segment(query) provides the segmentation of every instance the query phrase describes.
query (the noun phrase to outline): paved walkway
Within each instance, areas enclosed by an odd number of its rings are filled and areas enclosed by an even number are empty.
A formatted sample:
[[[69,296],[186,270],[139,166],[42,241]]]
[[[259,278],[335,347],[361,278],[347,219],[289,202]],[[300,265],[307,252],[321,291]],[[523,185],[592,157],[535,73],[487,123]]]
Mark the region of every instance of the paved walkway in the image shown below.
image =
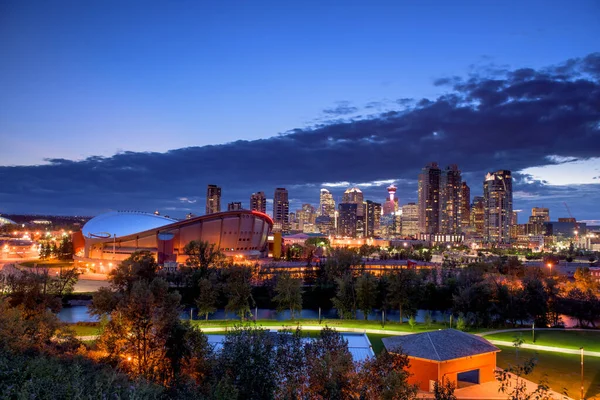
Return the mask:
[[[578,355],[582,352],[578,349],[570,349],[562,347],[548,346],[522,343],[519,348],[568,354],[574,354]],[[600,334],[600,331],[591,329],[569,328],[570,329],[554,328],[540,328],[535,331],[588,331],[595,332]],[[499,333],[526,331],[531,331],[531,329],[524,329],[510,329],[491,331],[479,333],[477,335],[482,337]],[[494,345],[506,346],[510,347],[515,346],[513,342],[490,339],[486,339]],[[584,350],[584,356],[600,357],[600,352]]]

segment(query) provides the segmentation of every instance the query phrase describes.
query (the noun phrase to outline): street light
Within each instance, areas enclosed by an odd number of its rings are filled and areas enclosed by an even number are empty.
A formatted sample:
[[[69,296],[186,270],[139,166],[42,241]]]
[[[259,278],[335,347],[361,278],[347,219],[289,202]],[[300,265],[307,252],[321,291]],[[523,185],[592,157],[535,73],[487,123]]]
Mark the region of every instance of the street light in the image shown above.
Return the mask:
[[[552,275],[552,263],[547,263],[548,268],[549,266],[550,271],[550,275]]]
[[[580,399],[583,400],[584,400],[584,348],[582,347],[580,348],[581,354],[581,392]]]

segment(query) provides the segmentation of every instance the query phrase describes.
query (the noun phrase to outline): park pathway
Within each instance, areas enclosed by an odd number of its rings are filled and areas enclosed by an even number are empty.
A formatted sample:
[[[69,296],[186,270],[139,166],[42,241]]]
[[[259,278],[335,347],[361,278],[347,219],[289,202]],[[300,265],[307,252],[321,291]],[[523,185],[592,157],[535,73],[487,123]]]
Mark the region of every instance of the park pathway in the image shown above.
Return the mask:
[[[570,349],[562,347],[546,346],[523,343],[519,348],[568,354],[574,354],[578,355],[582,352],[578,349]],[[491,331],[476,334],[481,337],[500,333],[517,332],[530,332],[531,329],[516,328],[514,329],[510,329]],[[559,328],[539,328],[535,331],[589,331],[599,333],[599,331],[591,329],[571,328],[567,329]],[[506,346],[510,347],[514,346],[514,342],[490,339],[485,339],[495,345]],[[588,351],[584,349],[584,356],[600,357],[600,352],[594,351]]]

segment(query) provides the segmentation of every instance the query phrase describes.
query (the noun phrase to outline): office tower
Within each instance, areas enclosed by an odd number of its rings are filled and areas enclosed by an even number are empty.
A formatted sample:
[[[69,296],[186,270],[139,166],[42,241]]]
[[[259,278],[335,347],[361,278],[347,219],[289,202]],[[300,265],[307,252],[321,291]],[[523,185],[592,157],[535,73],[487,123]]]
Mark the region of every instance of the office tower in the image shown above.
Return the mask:
[[[357,204],[356,219],[356,237],[360,238],[364,237],[365,231],[364,223],[365,218],[364,203],[364,197],[362,192],[359,188],[355,187],[351,187],[344,192],[343,199],[342,203],[353,204]]]
[[[348,237],[355,238],[357,235],[357,215],[358,205],[354,203],[340,203],[338,206],[339,215],[338,220],[338,235],[344,237]]]
[[[374,237],[380,235],[380,220],[381,216],[382,208],[380,203],[376,203],[368,199],[365,203],[365,237]]]
[[[446,234],[456,234],[461,233],[461,194],[462,184],[461,173],[457,165],[449,165],[441,175],[440,190],[440,220],[441,228],[440,232]]]
[[[461,204],[461,226],[464,231],[470,224],[470,207],[471,203],[470,194],[470,189],[466,182],[463,181],[461,187],[461,196],[460,200]]]
[[[213,184],[209,184],[207,188],[206,209],[206,214],[216,213],[221,211],[221,204],[220,206],[221,198],[221,188]]]
[[[334,217],[335,209],[335,203],[334,199],[332,195],[328,190],[324,188],[320,190],[320,195],[319,212],[318,212],[320,216],[328,216],[332,218]]]
[[[253,193],[250,198],[250,210],[259,212],[266,213],[266,208],[267,200],[264,192],[260,191],[259,192]]]
[[[230,202],[232,203],[228,203],[227,211],[233,211],[242,210],[242,203],[240,202]]]
[[[532,207],[532,214],[531,212],[530,222],[550,222],[549,209],[547,208],[534,207],[533,209]]]
[[[473,202],[471,206],[470,224],[475,233],[479,236],[484,236],[485,218],[485,213],[484,198],[480,196],[476,196],[473,198]]]
[[[440,229],[440,185],[441,171],[437,163],[434,162],[429,164],[424,168],[419,176],[418,191],[419,219],[419,227],[420,233],[424,233],[428,234],[435,233],[439,233]]]
[[[510,240],[510,228],[512,220],[513,206],[512,179],[511,172],[507,170],[500,170],[495,172],[487,174],[484,181],[484,206],[485,210],[484,219],[484,236],[489,242],[500,243],[508,243]]]
[[[280,231],[286,233],[289,231],[289,208],[288,191],[284,188],[276,188],[274,193],[273,210],[273,216],[274,224],[273,231],[275,232]]]
[[[316,214],[316,209],[310,204],[306,203],[302,205],[302,208],[296,211],[296,217],[298,224],[298,229],[303,230],[305,225],[315,224]]]
[[[391,185],[387,188],[388,196],[383,206],[383,214],[385,215],[394,214],[399,209],[398,204],[398,198],[394,195],[396,195],[397,188],[393,185]]]
[[[419,209],[417,204],[413,203],[409,203],[402,206],[401,223],[401,235],[404,237],[418,237],[419,231],[419,217],[418,213]]]

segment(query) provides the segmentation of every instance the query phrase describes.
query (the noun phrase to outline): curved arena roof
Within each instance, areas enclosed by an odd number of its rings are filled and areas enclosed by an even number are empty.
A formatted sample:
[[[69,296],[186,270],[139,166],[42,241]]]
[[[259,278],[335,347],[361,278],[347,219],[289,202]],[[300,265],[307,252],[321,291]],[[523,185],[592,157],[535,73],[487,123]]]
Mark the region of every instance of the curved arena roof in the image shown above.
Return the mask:
[[[177,222],[177,220],[153,214],[140,212],[132,212],[112,211],[97,216],[88,221],[82,228],[82,232],[85,237],[92,238],[106,238],[115,236],[120,237],[157,228]]]
[[[0,225],[11,224],[16,224],[15,222],[7,218],[3,217],[0,216]]]

